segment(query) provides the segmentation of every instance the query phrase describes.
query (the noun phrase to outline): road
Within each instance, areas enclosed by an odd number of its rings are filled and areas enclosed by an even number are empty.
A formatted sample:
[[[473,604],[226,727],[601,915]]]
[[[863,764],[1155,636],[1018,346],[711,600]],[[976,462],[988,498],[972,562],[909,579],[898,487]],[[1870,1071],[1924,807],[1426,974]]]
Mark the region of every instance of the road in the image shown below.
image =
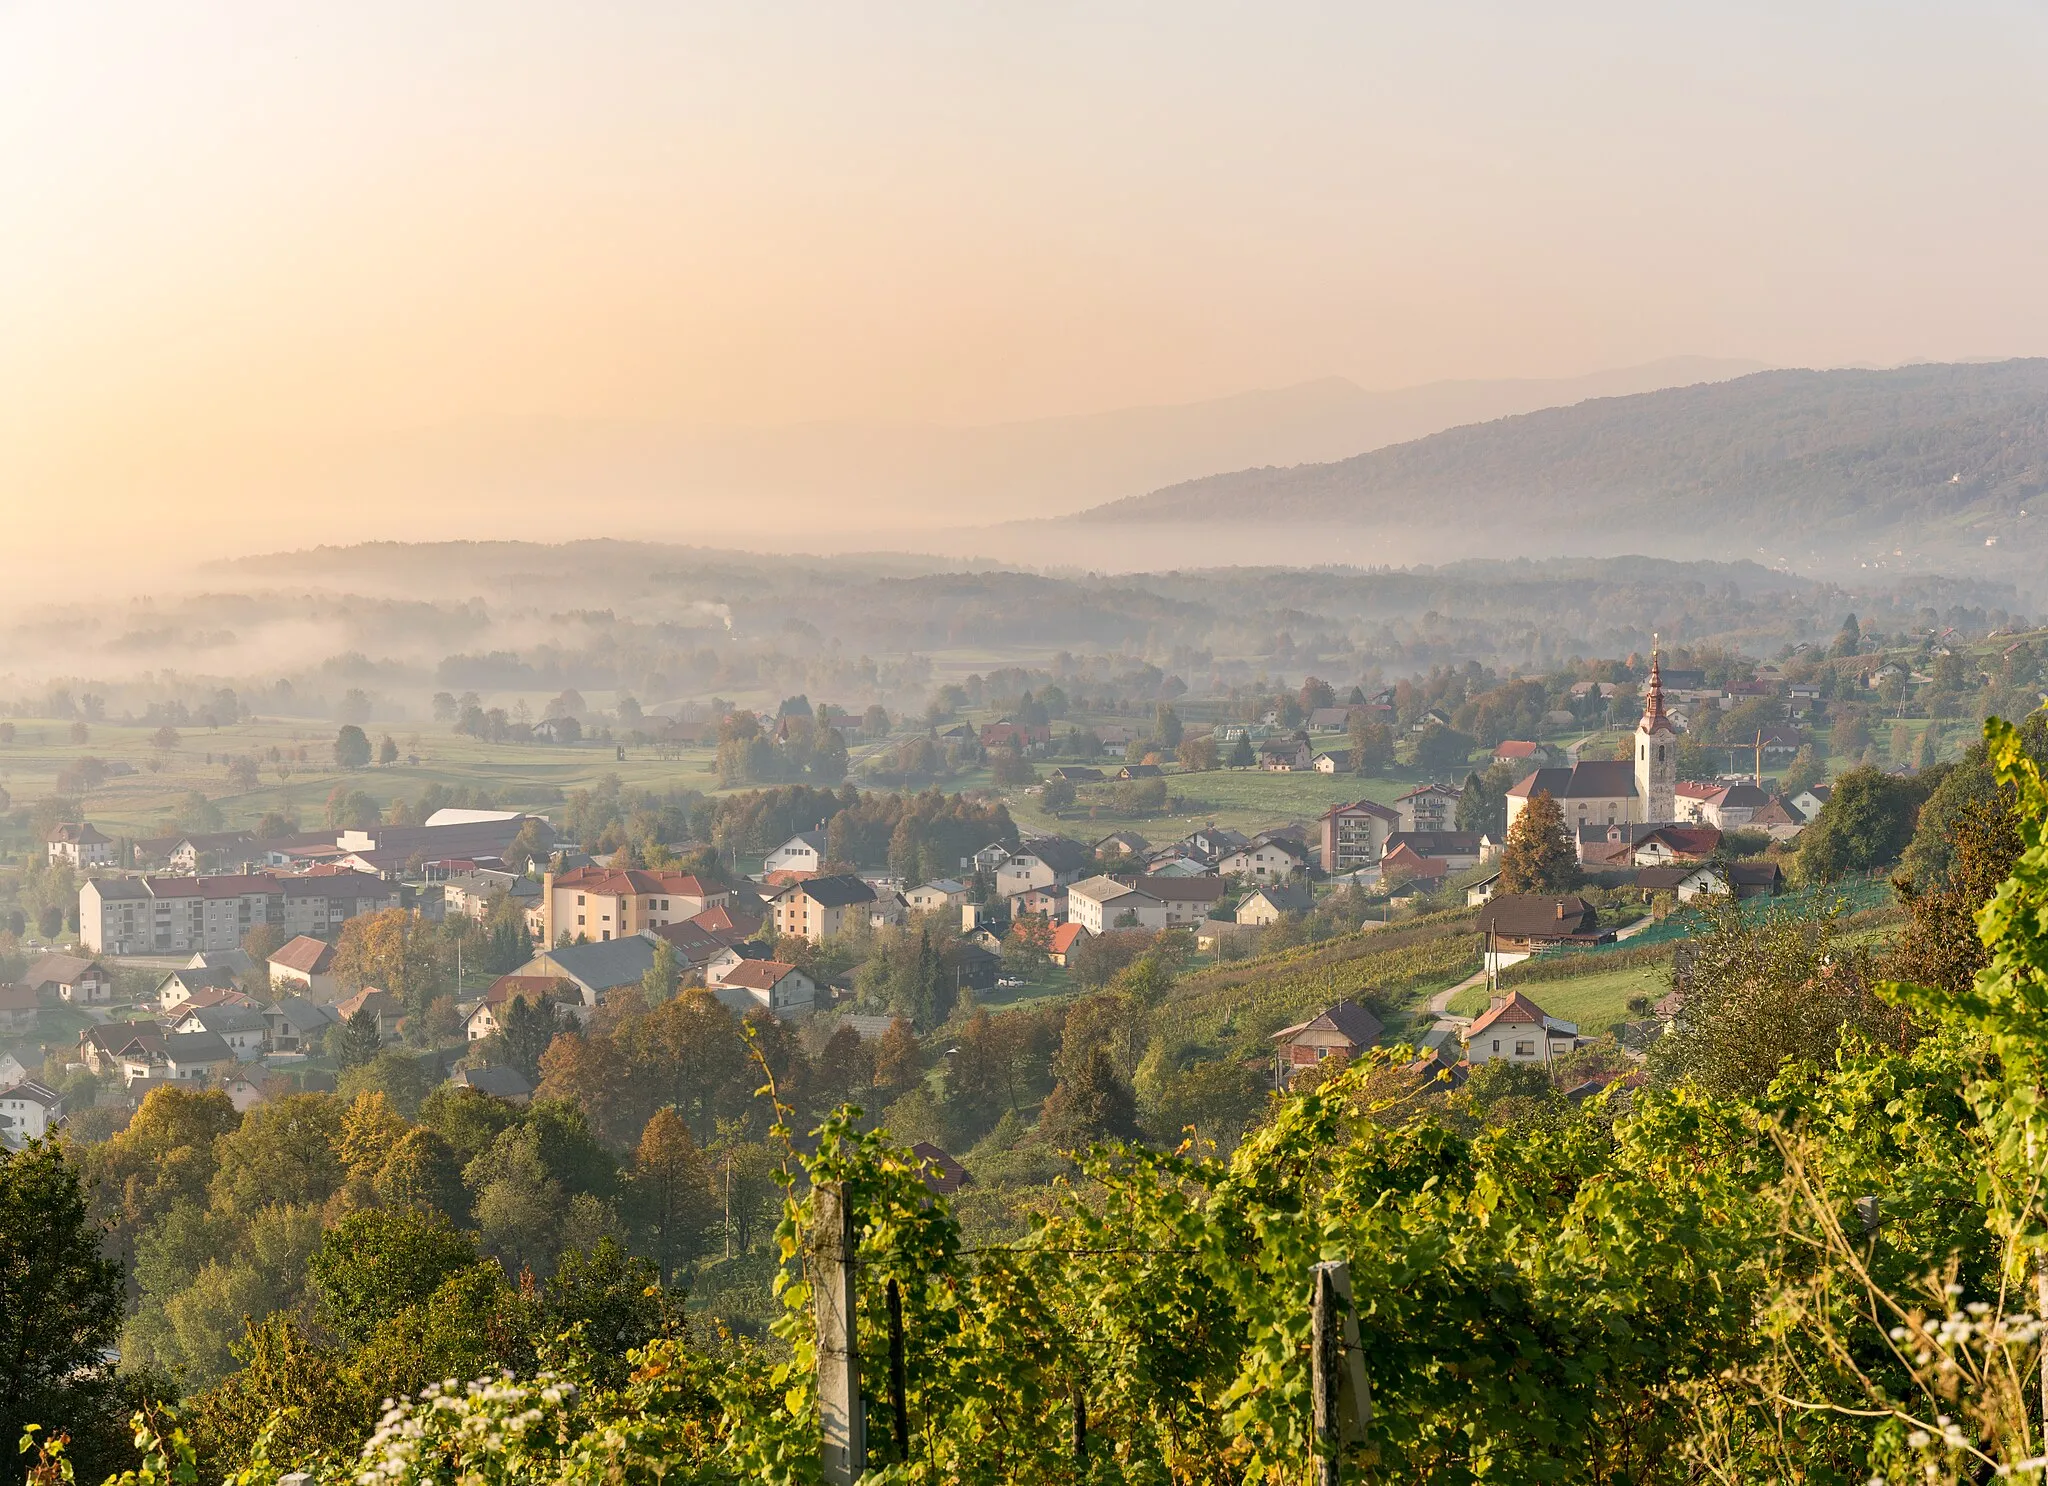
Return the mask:
[[[1451,1014],[1448,1009],[1451,1001],[1462,991],[1486,983],[1487,975],[1483,968],[1479,972],[1433,996],[1428,1004],[1428,1008],[1435,1020],[1434,1025],[1463,1026],[1468,1025],[1472,1018]]]

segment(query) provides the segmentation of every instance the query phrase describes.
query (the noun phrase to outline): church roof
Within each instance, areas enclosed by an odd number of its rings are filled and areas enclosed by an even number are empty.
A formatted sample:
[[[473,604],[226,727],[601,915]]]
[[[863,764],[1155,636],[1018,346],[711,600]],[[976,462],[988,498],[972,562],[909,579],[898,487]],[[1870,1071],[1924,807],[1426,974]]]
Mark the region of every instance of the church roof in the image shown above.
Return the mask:
[[[1669,720],[1664,708],[1660,658],[1654,650],[1645,696],[1645,710],[1637,729],[1638,733],[1649,734],[1660,731],[1675,732],[1675,728]]]
[[[1518,798],[1531,798],[1546,792],[1556,799],[1633,798],[1637,793],[1634,765],[1631,760],[1588,760],[1567,768],[1562,767],[1538,769],[1509,789],[1508,795]]]

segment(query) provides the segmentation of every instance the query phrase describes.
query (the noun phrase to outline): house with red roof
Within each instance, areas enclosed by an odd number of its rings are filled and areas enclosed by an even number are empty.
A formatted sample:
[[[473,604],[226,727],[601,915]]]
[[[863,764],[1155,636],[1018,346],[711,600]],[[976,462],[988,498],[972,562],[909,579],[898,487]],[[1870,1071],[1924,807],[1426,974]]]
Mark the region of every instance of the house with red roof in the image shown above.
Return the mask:
[[[1473,1066],[1492,1061],[1547,1065],[1576,1049],[1578,1026],[1551,1016],[1521,991],[1494,996],[1488,1009],[1472,1022],[1465,1033],[1466,1059]]]
[[[542,890],[543,943],[551,947],[563,939],[597,943],[688,920],[730,901],[729,890],[684,872],[587,866],[559,874],[545,873]]]
[[[1067,965],[1069,953],[1090,933],[1086,925],[1070,921],[1059,925],[1052,932],[1050,947],[1050,957],[1053,963],[1063,967]]]

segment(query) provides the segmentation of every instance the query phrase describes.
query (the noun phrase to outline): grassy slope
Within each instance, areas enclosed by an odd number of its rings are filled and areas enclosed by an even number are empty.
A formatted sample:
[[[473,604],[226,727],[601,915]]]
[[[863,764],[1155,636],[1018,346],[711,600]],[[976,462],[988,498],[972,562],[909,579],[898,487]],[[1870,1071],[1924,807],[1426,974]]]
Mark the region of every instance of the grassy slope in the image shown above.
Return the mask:
[[[1660,998],[1669,988],[1669,965],[1659,964],[1598,973],[1517,987],[1548,1014],[1577,1023],[1582,1034],[1597,1035],[1627,1018],[1627,1001],[1638,993]],[[1482,985],[1460,993],[1451,1003],[1452,1012],[1473,1017],[1488,1006],[1488,993]]]

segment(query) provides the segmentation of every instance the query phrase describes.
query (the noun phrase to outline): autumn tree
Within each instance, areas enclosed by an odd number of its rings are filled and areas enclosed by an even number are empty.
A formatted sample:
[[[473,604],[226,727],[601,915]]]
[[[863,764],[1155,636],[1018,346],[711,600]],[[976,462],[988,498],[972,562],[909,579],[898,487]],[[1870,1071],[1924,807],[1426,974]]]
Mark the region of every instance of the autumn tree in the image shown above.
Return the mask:
[[[341,984],[354,990],[374,986],[389,990],[411,1014],[419,1015],[441,986],[442,976],[432,929],[412,910],[393,908],[348,919],[336,944],[334,972]]]
[[[1567,891],[1577,884],[1580,876],[1575,847],[1559,804],[1545,791],[1532,797],[1509,828],[1501,858],[1500,893],[1555,893]]]
[[[367,736],[361,727],[352,723],[343,726],[337,733],[333,746],[333,757],[337,766],[344,769],[355,769],[367,766],[371,759],[371,746]]]
[[[683,1120],[671,1108],[663,1107],[648,1121],[633,1157],[630,1179],[634,1203],[649,1238],[664,1284],[671,1283],[678,1267],[703,1253],[707,1237],[719,1215],[719,1201],[713,1190],[711,1168]]]

